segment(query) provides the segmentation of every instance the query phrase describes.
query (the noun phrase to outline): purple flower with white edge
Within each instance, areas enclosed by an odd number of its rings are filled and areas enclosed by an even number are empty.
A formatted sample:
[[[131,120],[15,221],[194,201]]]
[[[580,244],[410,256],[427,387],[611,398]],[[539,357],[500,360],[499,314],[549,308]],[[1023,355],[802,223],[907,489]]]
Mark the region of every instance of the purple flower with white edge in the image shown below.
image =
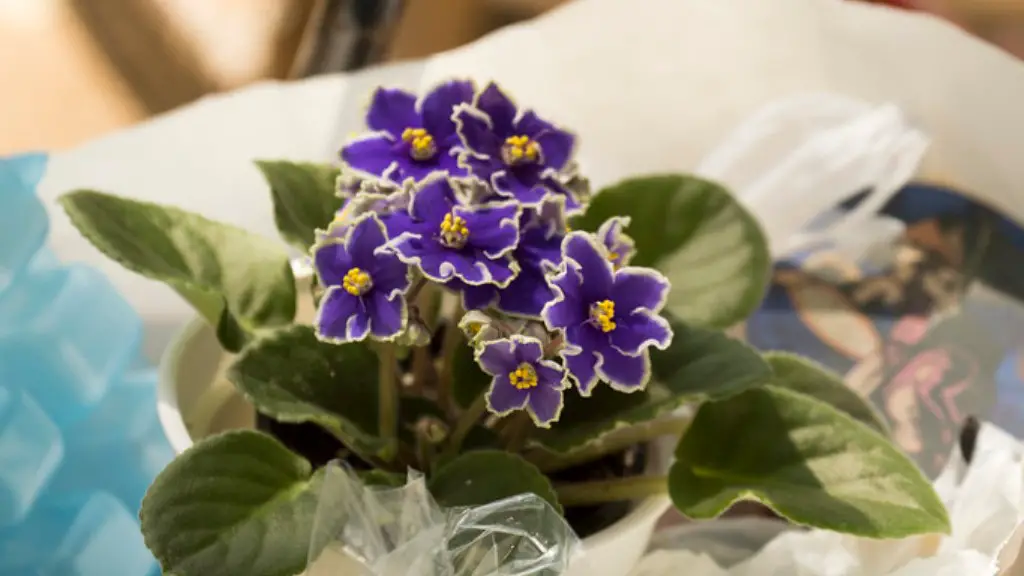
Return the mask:
[[[630,224],[630,217],[615,216],[610,218],[603,223],[597,232],[598,241],[605,247],[608,253],[608,257],[614,268],[618,269],[628,265],[635,251],[634,240],[622,231]]]
[[[519,272],[519,266],[509,255],[519,242],[519,221],[521,209],[514,201],[504,201],[472,206],[462,203],[457,197],[448,178],[437,176],[421,184],[412,197],[408,213],[411,217],[404,225],[406,230],[392,239],[389,246],[405,263],[416,265],[427,279],[443,283],[457,279],[468,285],[492,284],[506,287]]]
[[[418,101],[415,95],[399,89],[378,88],[374,94],[366,118],[367,125],[374,133],[354,140],[343,147],[341,157],[346,164],[355,170],[399,182],[409,179],[420,181],[433,172],[442,171],[458,177],[467,172],[459,166],[457,157],[461,143],[452,116],[455,106],[471,102],[475,90],[472,81],[449,81],[438,86]]]
[[[664,306],[670,285],[666,278],[652,269],[633,267],[614,269],[605,249],[591,235],[581,232],[571,232],[562,243],[563,262],[559,272],[550,280],[558,296],[543,309],[542,317],[549,330],[562,330],[564,339],[564,347],[561,354],[570,376],[575,380],[582,395],[588,396],[599,379],[607,381],[616,391],[631,392],[644,389],[650,374],[649,346],[665,350],[672,340],[672,331],[667,321],[657,314]]]
[[[525,336],[513,335],[508,338],[488,342],[479,349],[476,359],[482,370],[493,377],[492,384],[485,397],[489,411],[497,415],[506,415],[516,410],[525,409],[538,427],[547,428],[559,418],[563,405],[563,390],[568,387],[565,372],[558,363],[545,359],[542,345],[539,340]]]
[[[546,304],[555,298],[555,294],[546,277],[557,268],[561,260],[561,235],[549,235],[547,226],[531,215],[524,214],[523,221],[528,223],[520,230],[520,240],[512,255],[521,270],[507,287],[500,288],[493,285],[470,286],[463,283],[451,283],[450,287],[461,291],[464,308],[468,310],[484,309],[492,306],[509,315],[537,318]]]
[[[375,213],[367,213],[349,227],[344,237],[328,237],[313,247],[313,262],[319,284],[326,288],[315,317],[314,326],[317,337],[325,341],[340,343],[363,340],[368,336],[378,340],[390,340],[401,334],[407,324],[408,312],[404,295],[410,285],[409,267],[398,258],[382,249],[387,241],[384,226]]]
[[[525,206],[537,206],[550,194],[564,194],[567,205],[573,211],[581,205],[555,176],[568,165],[573,154],[576,139],[571,134],[538,117],[534,112],[521,110],[492,82],[477,96],[472,105],[459,105],[454,115],[458,133],[467,149],[460,157],[460,161],[474,177],[489,181],[497,194],[514,198]]]

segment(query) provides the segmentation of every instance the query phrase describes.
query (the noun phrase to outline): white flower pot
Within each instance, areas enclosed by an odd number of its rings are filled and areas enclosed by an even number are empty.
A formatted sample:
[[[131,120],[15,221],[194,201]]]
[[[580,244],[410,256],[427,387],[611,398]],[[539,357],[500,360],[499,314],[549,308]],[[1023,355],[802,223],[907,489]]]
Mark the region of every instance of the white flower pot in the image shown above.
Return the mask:
[[[158,414],[167,437],[177,454],[192,446],[194,440],[229,429],[254,426],[254,412],[252,407],[222,374],[232,358],[218,344],[213,330],[201,319],[197,318],[188,324],[172,343],[161,362],[158,395]],[[566,576],[626,576],[644,552],[657,521],[669,506],[668,497],[661,496],[640,500],[628,514],[615,524],[585,539],[583,553],[574,563]],[[665,472],[671,454],[666,446],[656,445],[648,468],[653,472]],[[319,564],[316,573],[321,574]]]

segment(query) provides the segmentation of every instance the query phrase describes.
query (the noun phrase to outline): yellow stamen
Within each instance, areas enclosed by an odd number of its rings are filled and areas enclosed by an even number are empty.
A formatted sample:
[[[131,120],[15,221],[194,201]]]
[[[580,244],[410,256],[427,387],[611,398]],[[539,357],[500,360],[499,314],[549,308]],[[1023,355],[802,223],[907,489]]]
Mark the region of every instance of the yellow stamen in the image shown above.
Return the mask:
[[[356,296],[360,296],[364,294],[372,288],[372,281],[370,275],[366,272],[357,267],[349,270],[343,279],[343,288],[352,295]]]
[[[477,335],[482,328],[482,324],[478,322],[474,322],[469,324],[467,328],[471,335]]]
[[[470,232],[464,219],[449,212],[445,217],[440,226],[440,240],[446,247],[457,249],[464,247],[468,240]]]
[[[603,300],[592,305],[590,312],[591,318],[603,332],[611,332],[616,328],[616,324],[613,320],[615,313],[615,305],[613,301],[607,300]]]
[[[608,260],[614,264],[619,258],[620,257],[619,253],[618,253],[614,251],[609,251],[608,258]]]
[[[503,161],[508,165],[513,165],[536,162],[540,159],[541,150],[539,145],[528,137],[520,135],[521,136],[511,136],[506,139],[501,151]]]
[[[410,144],[409,154],[415,160],[427,160],[433,157],[437,152],[437,146],[432,136],[424,128],[407,128],[403,131],[402,140]]]
[[[533,388],[538,385],[538,380],[535,368],[530,364],[524,362],[517,367],[515,371],[509,373],[509,380],[514,387],[521,390]]]

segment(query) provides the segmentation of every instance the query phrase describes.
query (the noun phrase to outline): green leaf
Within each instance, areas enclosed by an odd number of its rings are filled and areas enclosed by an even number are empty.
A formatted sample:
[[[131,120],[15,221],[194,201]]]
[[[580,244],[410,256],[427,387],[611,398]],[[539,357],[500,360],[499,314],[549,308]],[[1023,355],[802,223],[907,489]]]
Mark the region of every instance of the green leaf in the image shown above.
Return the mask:
[[[669,492],[678,510],[694,519],[715,518],[737,500],[749,498],[759,500],[783,516],[799,524],[874,538],[898,538],[920,533],[950,531],[949,517],[942,503],[918,468],[882,435],[823,402],[789,390],[770,386],[748,391],[725,400],[702,405],[691,426],[678,445],[669,477]]]
[[[157,477],[143,501],[140,516],[146,544],[160,562],[164,572],[172,572],[180,576],[291,576],[305,569],[322,474],[312,474],[310,463],[289,451],[272,437],[250,430],[240,430],[204,439],[178,457]]]
[[[238,351],[253,330],[288,324],[294,319],[297,299],[295,283],[284,247],[261,236],[178,209],[128,199],[93,191],[83,190],[62,195],[60,201],[72,222],[87,239],[103,253],[128,269],[147,277],[167,283],[186,299],[216,330],[222,344],[230,351]]]
[[[344,202],[336,194],[336,181],[341,172],[338,168],[327,165],[281,161],[256,161],[257,165],[270,187],[274,208],[275,221],[282,238],[305,251],[314,244],[316,229],[326,229]]]
[[[757,352],[745,344],[718,331],[673,322],[674,339],[666,351],[651,349],[652,381],[645,391],[626,394],[618,392],[600,383],[588,399],[571,392],[566,393],[564,410],[558,423],[550,429],[538,431],[534,438],[547,450],[565,456],[584,450],[598,454],[603,453],[601,444],[615,444],[615,435],[631,435],[635,426],[643,426],[687,403],[724,398],[751,388],[767,384],[772,376],[770,368]]]
[[[452,359],[452,397],[460,407],[466,408],[472,404],[476,398],[487,390],[493,378],[481,370],[475,359],[474,349],[463,337],[460,344],[456,346]]]
[[[265,336],[248,346],[236,359],[226,375],[262,413],[284,423],[315,423],[327,430],[360,456],[373,459],[387,444],[379,437],[378,420],[378,363],[376,355],[363,343],[338,345],[317,340],[312,327],[293,325]]]
[[[665,308],[681,320],[697,325],[724,328],[745,319],[758,307],[766,290],[771,263],[764,235],[755,219],[720,185],[691,176],[664,175],[630,179],[601,191],[594,196],[585,214],[573,226],[595,232],[604,221],[613,216],[630,216],[633,224],[625,231],[635,240],[636,252],[631,265],[652,266],[663,272],[673,285]]]
[[[775,374],[771,385],[810,396],[831,406],[887,436],[888,428],[884,421],[872,405],[847,386],[839,376],[810,360],[796,355],[779,352],[771,352],[763,355]]]
[[[440,505],[448,507],[485,505],[501,499],[525,493],[533,493],[548,501],[557,509],[561,511],[554,488],[546,477],[536,467],[517,455],[499,450],[478,450],[464,453],[440,468],[429,480],[428,487]]]

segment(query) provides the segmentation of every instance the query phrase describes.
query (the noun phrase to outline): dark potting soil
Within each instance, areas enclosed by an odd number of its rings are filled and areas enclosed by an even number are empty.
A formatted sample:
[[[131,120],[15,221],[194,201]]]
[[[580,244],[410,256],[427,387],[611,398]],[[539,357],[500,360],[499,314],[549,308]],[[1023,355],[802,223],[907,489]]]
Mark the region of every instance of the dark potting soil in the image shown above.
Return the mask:
[[[315,424],[295,424],[281,423],[267,416],[257,413],[256,423],[258,429],[275,437],[289,449],[310,461],[314,468],[321,468],[344,453],[345,448],[338,440]],[[553,482],[579,482],[605,480],[643,473],[647,459],[646,447],[638,446],[582,465],[556,472],[549,475]],[[616,502],[593,506],[568,507],[565,511],[566,518],[579,537],[584,538],[606,528],[624,517],[630,510],[630,502]],[[356,469],[369,469],[368,465],[352,455],[344,459]]]

